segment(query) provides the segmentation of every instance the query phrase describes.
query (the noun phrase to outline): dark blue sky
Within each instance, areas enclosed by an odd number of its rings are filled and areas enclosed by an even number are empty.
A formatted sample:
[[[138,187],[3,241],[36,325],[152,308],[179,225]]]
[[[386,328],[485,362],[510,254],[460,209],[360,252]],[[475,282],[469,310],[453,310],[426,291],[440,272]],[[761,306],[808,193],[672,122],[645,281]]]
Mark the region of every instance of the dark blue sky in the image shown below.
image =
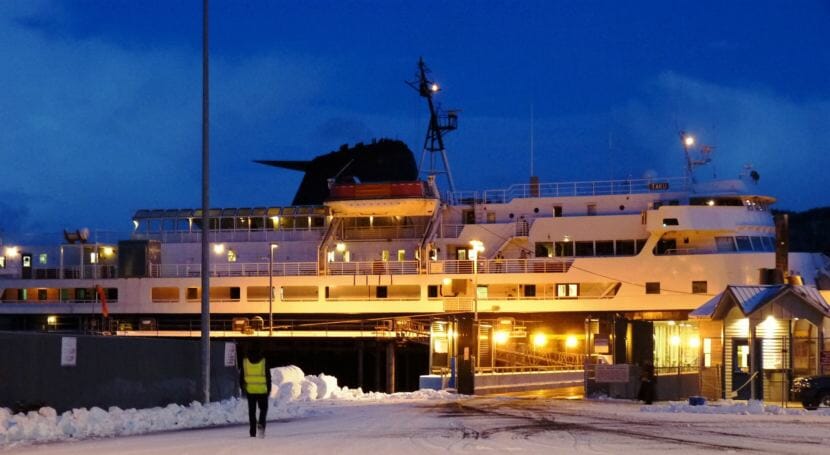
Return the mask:
[[[714,166],[701,173],[735,178],[749,162],[761,173],[761,190],[779,198],[778,207],[798,210],[830,204],[825,175],[830,167],[830,2],[822,1],[669,2],[555,1],[406,2],[402,1],[212,1],[212,206],[286,205],[290,202],[301,175],[254,164],[252,159],[305,159],[337,148],[341,144],[388,136],[406,141],[419,158],[427,118],[424,103],[403,81],[413,77],[419,55],[424,57],[443,89],[438,98],[445,106],[461,108],[460,129],[446,140],[454,178],[459,189],[489,189],[526,181],[530,171],[530,110],[534,111],[535,172],[543,181],[586,180],[682,174],[683,156],[677,138],[678,129],[695,132],[703,143],[715,145]],[[132,213],[139,208],[194,207],[200,205],[201,0],[23,1],[0,1],[0,153],[4,177],[0,186],[0,238],[25,241],[24,232],[51,233],[87,226],[93,229],[127,231]]]

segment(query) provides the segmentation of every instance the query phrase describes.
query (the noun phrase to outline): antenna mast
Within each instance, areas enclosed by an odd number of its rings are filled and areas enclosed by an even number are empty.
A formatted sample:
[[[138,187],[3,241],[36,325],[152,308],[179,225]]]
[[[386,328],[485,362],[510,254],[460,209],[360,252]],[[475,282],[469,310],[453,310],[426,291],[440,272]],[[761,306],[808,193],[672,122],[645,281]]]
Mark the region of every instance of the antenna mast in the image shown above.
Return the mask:
[[[429,169],[425,172],[429,176],[435,176],[439,174],[446,174],[450,193],[455,191],[455,189],[443,141],[443,134],[457,129],[458,110],[449,110],[444,113],[440,111],[440,106],[436,106],[433,100],[433,95],[441,89],[438,84],[428,79],[427,75],[430,71],[420,57],[415,81],[407,81],[407,84],[417,91],[421,97],[426,98],[430,113],[430,120],[424,143],[421,159],[418,167],[420,175],[424,173],[424,159],[429,151]],[[440,152],[442,169],[436,168],[436,156]]]

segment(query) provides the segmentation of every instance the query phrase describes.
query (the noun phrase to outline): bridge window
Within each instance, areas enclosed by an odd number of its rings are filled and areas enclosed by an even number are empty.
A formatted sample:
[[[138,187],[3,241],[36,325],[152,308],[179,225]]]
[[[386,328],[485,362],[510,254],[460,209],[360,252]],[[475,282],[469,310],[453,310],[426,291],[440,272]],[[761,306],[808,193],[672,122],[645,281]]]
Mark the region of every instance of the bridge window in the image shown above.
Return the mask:
[[[735,238],[737,246],[738,251],[753,251],[752,244],[748,236],[738,236]]]
[[[596,256],[614,256],[614,241],[595,241],[595,252]]]
[[[534,284],[524,284],[523,287],[524,296],[527,297],[535,297],[536,295],[536,285]]]
[[[718,252],[732,252],[736,251],[736,247],[734,241],[734,239],[730,236],[716,236],[715,238],[716,248]]]
[[[631,256],[635,254],[635,240],[616,240],[616,255],[621,256]]]
[[[576,241],[575,244],[575,252],[577,257],[583,257],[594,256],[594,241]]]
[[[561,242],[554,242],[554,253],[556,257],[570,257],[574,255],[574,246],[573,242],[567,241]]]
[[[574,298],[578,297],[578,293],[579,287],[578,283],[558,283],[556,286],[556,296],[560,298]]]
[[[692,293],[697,294],[705,294],[707,293],[708,285],[707,281],[692,281]]]

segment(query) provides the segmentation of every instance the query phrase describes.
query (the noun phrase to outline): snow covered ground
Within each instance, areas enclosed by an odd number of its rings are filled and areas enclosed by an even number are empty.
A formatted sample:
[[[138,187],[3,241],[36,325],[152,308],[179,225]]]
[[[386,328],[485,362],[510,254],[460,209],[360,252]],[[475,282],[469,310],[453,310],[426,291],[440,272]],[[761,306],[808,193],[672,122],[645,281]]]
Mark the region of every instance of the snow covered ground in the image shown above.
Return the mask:
[[[670,450],[681,453],[739,452],[758,453],[827,453],[830,442],[830,410],[810,412],[752,403],[717,402],[712,405],[694,407],[679,403],[660,403],[651,407],[623,400],[557,400],[541,397],[468,397],[429,391],[388,395],[339,388],[332,377],[303,377],[301,372],[287,375],[282,372],[273,379],[284,383],[274,389],[266,439],[248,438],[246,403],[240,400],[183,407],[174,405],[150,410],[77,410],[59,415],[49,410],[14,416],[0,409],[0,453],[53,454],[159,454],[163,455],[277,453],[370,453],[374,451],[408,454],[485,451],[536,453],[660,453]]]

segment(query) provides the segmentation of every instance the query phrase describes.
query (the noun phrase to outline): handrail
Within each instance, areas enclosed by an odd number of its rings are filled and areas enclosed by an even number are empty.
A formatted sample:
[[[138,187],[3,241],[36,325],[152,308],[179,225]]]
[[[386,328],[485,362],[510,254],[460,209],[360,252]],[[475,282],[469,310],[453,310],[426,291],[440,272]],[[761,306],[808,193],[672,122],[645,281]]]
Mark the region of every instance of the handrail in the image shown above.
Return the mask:
[[[685,177],[669,177],[671,178],[633,179],[598,181],[583,181],[533,184],[515,184],[503,189],[486,190],[481,192],[473,191],[460,191],[447,193],[446,198],[451,203],[507,203],[514,199],[534,197],[594,196],[651,193],[662,193],[670,191],[687,191],[690,186],[690,180]]]
[[[327,265],[327,273],[330,275],[415,275],[419,273],[418,260],[408,260],[406,261],[366,261],[344,262],[329,262]]]
[[[530,259],[479,259],[475,271],[471,260],[448,260],[431,262],[427,273],[458,274],[471,274],[475,273],[484,274],[517,273],[567,273],[573,263],[573,259],[532,258]]]

